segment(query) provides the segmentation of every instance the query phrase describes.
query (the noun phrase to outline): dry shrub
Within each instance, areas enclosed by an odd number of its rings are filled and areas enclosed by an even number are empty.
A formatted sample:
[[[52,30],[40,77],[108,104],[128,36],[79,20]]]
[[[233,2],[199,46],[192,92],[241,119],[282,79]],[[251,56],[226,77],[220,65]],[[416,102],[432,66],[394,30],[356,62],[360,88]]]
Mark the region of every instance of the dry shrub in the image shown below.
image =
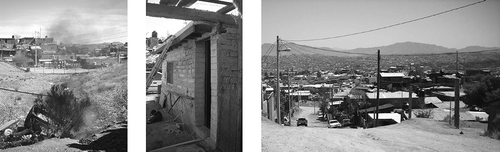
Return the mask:
[[[73,137],[72,132],[78,131],[80,127],[84,125],[84,121],[83,116],[85,111],[90,105],[90,101],[88,97],[80,98],[75,98],[73,92],[67,88],[66,82],[61,84],[57,84],[52,86],[48,93],[46,97],[40,97],[36,99],[34,107],[40,110],[40,112],[35,110],[35,114],[39,112],[42,114],[47,118],[49,123],[53,125],[52,129],[58,136],[63,137]]]
[[[455,120],[454,119],[454,115],[450,117],[450,115],[448,115],[444,117],[443,121],[445,122],[449,122],[451,118],[451,121]]]
[[[432,118],[433,114],[433,112],[430,108],[429,110],[418,110],[416,113],[416,117],[419,118]]]
[[[480,122],[484,120],[483,119],[482,117],[475,116],[475,120],[476,122]]]
[[[490,131],[484,130],[483,136],[486,136],[491,138],[500,140],[500,131],[496,130]]]

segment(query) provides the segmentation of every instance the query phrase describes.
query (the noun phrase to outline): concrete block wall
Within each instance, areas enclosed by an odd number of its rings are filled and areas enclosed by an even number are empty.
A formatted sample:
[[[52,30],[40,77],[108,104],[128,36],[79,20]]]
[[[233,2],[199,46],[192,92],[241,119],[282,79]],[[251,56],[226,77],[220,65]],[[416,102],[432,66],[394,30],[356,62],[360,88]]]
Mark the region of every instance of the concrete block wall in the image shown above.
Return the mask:
[[[166,58],[162,65],[162,69],[164,72],[162,80],[162,94],[159,102],[165,101],[166,107],[171,107],[174,103],[176,99],[180,96],[179,100],[174,106],[170,114],[175,116],[181,113],[181,115],[178,119],[185,124],[187,130],[193,131],[194,128],[190,126],[195,126],[195,101],[193,100],[195,96],[195,64],[194,66],[195,58],[195,40],[189,40],[189,41],[174,49],[168,53]],[[173,72],[173,83],[171,84],[166,82],[167,76],[166,72],[168,71],[167,66],[167,62],[172,62],[174,67]],[[170,94],[169,92],[174,92]]]
[[[218,142],[222,141],[226,145],[230,145],[233,143],[226,143],[224,139],[230,139],[230,134],[238,134],[237,128],[238,129],[234,122],[239,121],[233,118],[238,117],[238,109],[241,117],[242,86],[242,61],[241,36],[237,29],[228,28],[226,33],[219,34],[211,37],[211,64],[212,108],[211,110],[212,114],[211,118],[210,139],[213,142]],[[231,141],[238,142],[236,139]],[[217,137],[221,135],[224,137]],[[223,126],[217,126],[219,125],[225,125]]]

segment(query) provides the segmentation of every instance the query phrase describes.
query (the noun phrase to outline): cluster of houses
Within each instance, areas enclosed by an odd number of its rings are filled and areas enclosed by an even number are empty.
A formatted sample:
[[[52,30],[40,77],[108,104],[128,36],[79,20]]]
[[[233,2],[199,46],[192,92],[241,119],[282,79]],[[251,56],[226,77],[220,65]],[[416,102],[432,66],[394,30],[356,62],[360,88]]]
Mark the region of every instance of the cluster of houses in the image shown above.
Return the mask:
[[[379,119],[389,119],[384,124],[398,123],[405,118],[409,117],[408,110],[409,106],[414,109],[424,109],[433,111],[432,119],[442,120],[449,115],[450,108],[450,104],[454,105],[455,97],[455,86],[457,78],[460,82],[459,85],[470,76],[481,74],[487,75],[490,74],[490,70],[463,70],[456,73],[447,73],[442,71],[423,75],[408,75],[412,72],[407,72],[395,71],[396,68],[391,68],[380,73],[380,92],[377,99],[377,80],[376,76],[366,77],[359,74],[349,73],[350,70],[346,70],[345,73],[321,73],[321,77],[316,73],[309,75],[285,75],[281,77],[280,84],[281,95],[287,97],[280,102],[288,103],[288,95],[293,102],[291,106],[296,106],[298,102],[305,100],[323,102],[328,102],[327,112],[329,109],[332,114],[327,116],[330,119],[336,119],[340,115],[350,114],[349,119],[355,116],[361,119],[351,120],[360,124],[363,120],[372,121],[378,100],[380,112],[385,114],[379,115]],[[274,88],[276,87],[276,81],[275,77],[267,77],[263,79],[262,90],[262,111],[270,120],[276,120],[277,113]],[[475,120],[477,116],[486,121],[485,112],[461,112],[461,120]],[[459,92],[460,108],[466,107],[462,100],[465,94],[461,88]],[[355,103],[359,106],[352,106],[353,101],[363,101],[364,104]],[[291,110],[285,109],[284,115],[289,112],[294,112]],[[345,110],[354,107],[358,110]],[[358,94],[354,95],[356,89]]]
[[[75,53],[68,50],[77,46],[72,45],[58,45],[54,39],[47,36],[43,38],[39,37],[28,37],[18,38],[14,35],[10,38],[0,38],[0,61],[11,62],[16,54],[23,54],[33,60],[26,63],[30,66],[38,66],[58,68],[71,68],[83,66],[77,59],[91,59],[90,52]],[[108,45],[99,45],[87,48],[94,48],[95,54],[108,56],[119,56],[118,58],[125,61],[127,57],[127,45],[120,43],[116,44],[112,43]],[[92,64],[99,64],[97,63],[89,63]]]

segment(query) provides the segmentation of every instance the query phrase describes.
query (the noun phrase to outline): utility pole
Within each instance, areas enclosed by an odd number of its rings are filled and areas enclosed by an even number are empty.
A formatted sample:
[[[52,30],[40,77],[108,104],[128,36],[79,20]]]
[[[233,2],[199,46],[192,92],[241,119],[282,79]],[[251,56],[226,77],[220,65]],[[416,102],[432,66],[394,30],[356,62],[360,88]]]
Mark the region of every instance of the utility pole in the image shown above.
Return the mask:
[[[276,67],[276,95],[277,111],[277,116],[278,124],[282,125],[281,124],[281,118],[280,95],[279,76],[279,44],[279,36],[277,36],[277,41],[276,46],[277,44],[277,49],[276,51],[277,55],[276,60],[277,58]]]
[[[460,117],[459,110],[459,79],[455,79],[455,111],[454,109],[455,113],[454,124],[457,129],[459,128],[459,121]]]
[[[375,125],[373,126],[377,127],[378,126],[378,122],[379,108],[379,93],[381,80],[380,79],[380,50],[378,50],[377,57],[378,55],[377,64],[377,102],[375,118]]]
[[[407,118],[411,119],[412,115],[412,105],[413,107],[412,100],[412,94],[413,92],[411,82],[411,78],[408,83],[409,85],[409,117]],[[410,64],[409,72],[409,76],[410,76],[411,70],[411,65],[413,64]]]
[[[456,51],[456,71],[455,88],[455,115],[454,124],[457,129],[459,128],[459,117],[460,119],[459,112],[459,97],[460,95],[459,90],[460,86],[459,88],[458,70],[458,51]],[[450,110],[451,112],[451,109]]]
[[[288,120],[290,124],[291,122],[293,107],[291,96],[291,89],[292,91],[291,87],[290,76],[290,70],[288,73],[288,94],[289,110],[289,116]]]
[[[412,104],[413,106],[412,101],[412,94],[413,92],[411,84],[410,83],[409,90],[409,117],[407,118],[411,119],[412,115]]]

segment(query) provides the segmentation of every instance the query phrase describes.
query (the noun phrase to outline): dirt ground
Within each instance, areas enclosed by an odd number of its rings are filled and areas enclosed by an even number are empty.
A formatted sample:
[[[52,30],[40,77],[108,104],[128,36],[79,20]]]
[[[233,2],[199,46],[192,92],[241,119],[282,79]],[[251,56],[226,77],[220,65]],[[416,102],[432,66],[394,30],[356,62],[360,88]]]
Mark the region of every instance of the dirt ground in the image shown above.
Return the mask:
[[[48,152],[78,152],[82,151],[82,150],[75,148],[73,148],[66,145],[73,144],[75,144],[79,141],[72,139],[67,138],[63,139],[59,139],[53,138],[51,139],[43,140],[43,141],[27,146],[21,146],[2,150],[0,151],[7,152],[18,152],[27,151]]]
[[[416,118],[398,124],[368,129],[329,129],[325,127],[311,127],[281,126],[262,117],[262,151],[346,151],[465,151],[498,151],[500,148],[500,141],[479,135],[486,129],[486,125],[476,122],[461,122],[461,129],[456,129],[444,122],[438,121],[432,119]],[[299,116],[304,114],[296,114]],[[460,134],[461,130],[464,134]]]
[[[185,131],[173,122],[171,117],[166,115],[166,109],[162,112],[164,113],[162,121],[146,125],[146,151],[149,151],[164,147],[165,147],[179,143],[188,141],[196,139],[195,136]],[[149,117],[149,112],[152,110],[156,109],[156,110],[161,108],[160,105],[153,100],[153,102],[150,98],[146,105],[147,110],[146,117],[146,121]],[[201,148],[194,146],[195,151],[204,151]],[[177,150],[169,150],[172,151],[182,151],[181,149]],[[194,147],[189,147],[187,148],[191,149]]]

